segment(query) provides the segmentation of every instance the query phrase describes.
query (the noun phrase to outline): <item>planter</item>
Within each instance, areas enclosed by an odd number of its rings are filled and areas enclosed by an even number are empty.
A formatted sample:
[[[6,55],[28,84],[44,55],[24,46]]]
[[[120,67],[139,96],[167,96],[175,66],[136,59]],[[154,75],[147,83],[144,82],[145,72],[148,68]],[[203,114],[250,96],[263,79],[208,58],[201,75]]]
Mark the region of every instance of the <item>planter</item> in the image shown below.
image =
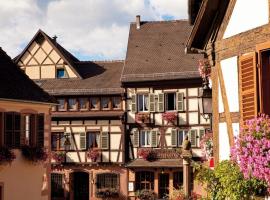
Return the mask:
[[[35,163],[41,162],[45,162],[47,159],[48,155],[47,153],[43,148],[39,147],[34,147],[26,145],[22,147],[21,148],[22,156],[28,161]]]
[[[157,160],[157,153],[152,149],[144,148],[140,148],[138,151],[138,156],[144,159],[144,160],[151,161],[149,162]]]
[[[93,149],[89,149],[87,153],[87,158],[91,159],[92,162],[97,162],[98,158],[99,158],[101,153],[100,150],[101,149],[94,148]]]

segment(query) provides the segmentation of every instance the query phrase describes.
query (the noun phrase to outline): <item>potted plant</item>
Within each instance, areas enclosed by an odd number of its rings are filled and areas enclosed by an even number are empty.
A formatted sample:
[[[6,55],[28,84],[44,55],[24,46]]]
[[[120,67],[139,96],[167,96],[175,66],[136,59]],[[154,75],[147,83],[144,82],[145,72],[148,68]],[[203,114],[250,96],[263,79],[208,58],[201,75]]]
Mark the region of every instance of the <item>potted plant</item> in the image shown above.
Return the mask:
[[[45,162],[47,159],[48,155],[46,151],[45,152],[44,148],[40,147],[34,147],[26,145],[25,145],[21,147],[21,151],[24,158],[28,161],[35,162],[33,163],[41,162]]]
[[[66,155],[65,152],[59,151],[61,152],[54,152],[52,153],[52,157],[58,165],[59,164],[60,164],[64,162],[65,160]]]
[[[149,162],[154,161],[157,159],[157,154],[154,150],[146,148],[142,148],[138,150],[138,156],[144,159],[144,160],[151,161]]]
[[[177,113],[175,112],[164,112],[166,113],[162,113],[162,119],[166,121],[168,122],[166,123],[170,123],[174,124],[174,123],[177,118]]]
[[[140,190],[135,193],[137,194],[135,194],[138,199],[141,200],[154,200],[155,198],[155,194],[153,190],[149,190],[145,189],[144,190]]]
[[[100,151],[99,149],[95,148],[90,148],[87,153],[87,157],[91,159],[93,161],[91,162],[96,162],[99,157],[101,152]]]
[[[135,121],[138,123],[142,122],[143,123],[147,122],[148,120],[149,122],[149,118],[150,118],[148,113],[139,113],[135,115]]]
[[[0,164],[11,163],[16,157],[16,156],[13,151],[6,147],[0,147]]]

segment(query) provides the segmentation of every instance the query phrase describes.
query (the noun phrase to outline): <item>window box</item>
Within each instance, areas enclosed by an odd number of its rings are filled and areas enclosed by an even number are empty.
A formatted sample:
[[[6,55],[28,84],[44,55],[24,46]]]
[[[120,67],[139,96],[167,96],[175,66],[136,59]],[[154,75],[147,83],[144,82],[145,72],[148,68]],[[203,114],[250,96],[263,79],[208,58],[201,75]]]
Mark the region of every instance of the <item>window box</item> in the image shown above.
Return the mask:
[[[53,152],[52,155],[53,160],[54,159],[57,164],[61,164],[61,163],[65,162],[65,160],[66,154],[63,152]]]
[[[47,159],[48,155],[47,153],[43,148],[39,147],[33,147],[26,145],[22,147],[21,150],[23,156],[26,160],[34,163],[41,162],[45,162]]]
[[[175,124],[177,117],[177,112],[166,112],[162,114],[162,119],[166,121],[167,121],[168,125],[170,122],[171,124]]]
[[[11,163],[16,157],[16,156],[13,151],[6,147],[0,147],[0,164]]]
[[[144,159],[145,160],[149,161],[153,161],[157,160],[157,155],[156,151],[155,151],[152,149],[144,148],[142,148],[138,150],[138,156]]]
[[[103,189],[99,189],[96,193],[96,197],[101,198],[115,198],[119,196],[118,189],[110,188],[105,188]]]
[[[139,114],[135,114],[135,119],[136,123],[150,123],[150,114],[146,113],[137,113]]]
[[[89,149],[87,153],[87,157],[91,159],[93,161],[91,162],[96,162],[99,157],[100,157],[101,153],[100,149],[94,148],[90,149]]]

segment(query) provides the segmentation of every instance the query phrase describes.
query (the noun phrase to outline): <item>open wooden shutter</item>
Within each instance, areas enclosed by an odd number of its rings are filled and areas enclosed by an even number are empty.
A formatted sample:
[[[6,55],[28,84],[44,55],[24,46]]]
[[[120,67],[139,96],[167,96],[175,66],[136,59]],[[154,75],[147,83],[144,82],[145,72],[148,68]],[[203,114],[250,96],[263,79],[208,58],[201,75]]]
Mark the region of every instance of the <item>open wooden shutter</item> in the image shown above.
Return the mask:
[[[44,122],[45,124],[44,118],[44,114],[38,114],[36,120],[37,118],[36,126],[37,124],[36,135],[36,142],[37,146],[42,147],[44,147]]]
[[[81,150],[85,150],[86,148],[86,134],[87,133],[84,132],[80,133],[80,148]]]
[[[171,146],[176,147],[177,145],[177,130],[176,129],[172,129],[171,132]]]
[[[137,129],[133,131],[133,147],[139,147],[139,141],[140,143],[139,137],[140,139],[139,134],[139,130]]]
[[[149,94],[149,111],[151,112],[155,112],[155,94]]]
[[[176,103],[177,107],[177,111],[183,111],[184,109],[184,93],[180,92],[181,93],[176,93],[177,97],[177,105]]]
[[[101,149],[108,149],[109,147],[109,136],[108,132],[102,132],[101,135]]]
[[[197,146],[197,130],[193,129],[191,129],[190,132],[190,137],[189,135],[190,139],[189,137],[192,146]]]
[[[164,112],[164,93],[159,93],[158,96],[158,111],[160,112]]]
[[[257,77],[256,60],[256,54],[254,51],[254,53],[246,55],[240,57],[239,62],[239,75],[240,89],[239,87],[240,93],[240,102],[241,122],[242,124],[247,120],[254,118],[257,114],[257,83],[256,75]]]
[[[137,111],[137,101],[136,94],[132,94],[134,95],[131,95],[131,111],[132,113],[136,113]]]
[[[158,132],[153,130],[152,132],[151,130],[151,146],[153,147],[157,147],[158,143],[158,135],[157,134]]]

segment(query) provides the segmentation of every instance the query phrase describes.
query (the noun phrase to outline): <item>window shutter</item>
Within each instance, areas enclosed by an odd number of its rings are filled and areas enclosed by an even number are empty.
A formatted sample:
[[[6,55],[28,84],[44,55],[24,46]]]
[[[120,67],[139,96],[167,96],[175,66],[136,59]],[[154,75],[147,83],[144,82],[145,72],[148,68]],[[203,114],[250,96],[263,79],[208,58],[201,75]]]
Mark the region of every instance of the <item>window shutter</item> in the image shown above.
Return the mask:
[[[252,54],[241,56],[239,60],[239,65],[240,93],[240,102],[241,122],[242,124],[247,120],[251,119],[256,116],[257,116],[257,90],[256,69],[256,53],[252,53]]]
[[[203,138],[205,134],[205,129],[200,129],[199,132],[199,136],[200,142],[202,138]]]
[[[191,130],[190,131],[190,139],[189,137],[192,146],[197,146],[197,130],[193,129]]]
[[[85,150],[86,148],[86,134],[87,133],[84,132],[80,133],[80,148],[81,150]]]
[[[155,131],[151,131],[151,146],[153,147],[157,147],[158,143],[158,138],[157,133],[159,132]]]
[[[102,132],[101,135],[101,149],[108,149],[109,147],[109,136],[108,132]]]
[[[21,134],[20,139],[20,145],[23,146],[21,145],[26,145],[26,115],[21,115],[21,132],[20,136]]]
[[[36,124],[37,124],[36,138],[36,142],[37,146],[42,147],[44,147],[44,114],[38,114],[37,116],[37,120]]]
[[[183,111],[184,109],[184,93],[180,92],[182,93],[178,93],[176,94],[177,96],[177,111]]]
[[[177,130],[176,129],[172,129],[171,132],[171,146],[176,147],[177,145]]]
[[[133,133],[133,147],[139,147],[139,131],[137,128]]]
[[[131,111],[132,113],[136,113],[137,111],[137,99],[135,94],[131,95]]]
[[[164,112],[164,93],[159,93],[158,96],[158,111],[160,112]]]
[[[153,94],[149,94],[149,111],[151,112],[155,112],[155,95]]]

